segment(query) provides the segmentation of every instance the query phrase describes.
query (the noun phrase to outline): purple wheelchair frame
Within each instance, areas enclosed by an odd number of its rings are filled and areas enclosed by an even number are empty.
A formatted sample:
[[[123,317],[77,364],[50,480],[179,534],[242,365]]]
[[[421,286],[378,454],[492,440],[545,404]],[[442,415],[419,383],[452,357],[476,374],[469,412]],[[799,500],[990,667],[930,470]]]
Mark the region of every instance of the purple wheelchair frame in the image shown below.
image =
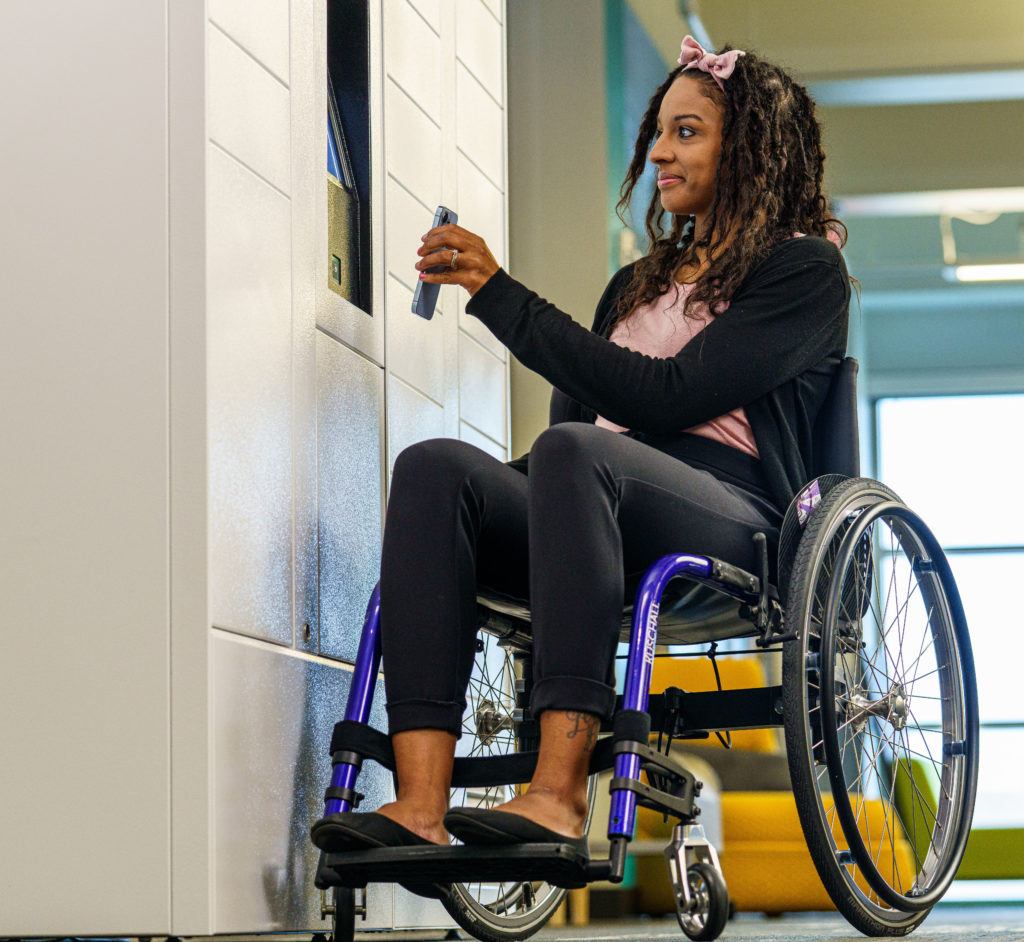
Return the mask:
[[[624,692],[621,709],[647,712],[658,625],[660,601],[669,581],[677,576],[688,576],[710,583],[726,594],[744,598],[751,590],[751,585],[740,586],[738,578],[721,580],[723,563],[705,556],[682,554],[669,554],[660,558],[648,568],[638,588],[633,613]],[[381,658],[380,631],[380,583],[374,587],[367,608],[344,720],[367,724]],[[607,833],[609,840],[632,840],[635,826],[637,801],[635,792],[621,788],[613,789]],[[613,778],[640,782],[641,756],[627,752],[615,755]],[[330,785],[336,789],[354,791],[360,766],[340,761],[334,765]],[[351,810],[351,802],[341,798],[330,798],[325,801],[324,816]]]

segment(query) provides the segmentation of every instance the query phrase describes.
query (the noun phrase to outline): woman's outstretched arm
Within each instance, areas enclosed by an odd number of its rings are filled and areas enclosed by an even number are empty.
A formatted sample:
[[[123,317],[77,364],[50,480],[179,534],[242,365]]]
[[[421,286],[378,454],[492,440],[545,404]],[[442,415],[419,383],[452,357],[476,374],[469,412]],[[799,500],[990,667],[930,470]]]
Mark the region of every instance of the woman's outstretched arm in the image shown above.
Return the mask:
[[[668,433],[713,419],[756,399],[832,355],[845,352],[850,289],[845,264],[839,251],[825,239],[808,237],[784,242],[751,274],[726,311],[701,330],[674,358],[656,358],[622,347],[586,328],[499,268],[466,304],[466,312],[479,318],[520,361],[573,398],[621,426],[651,433]]]

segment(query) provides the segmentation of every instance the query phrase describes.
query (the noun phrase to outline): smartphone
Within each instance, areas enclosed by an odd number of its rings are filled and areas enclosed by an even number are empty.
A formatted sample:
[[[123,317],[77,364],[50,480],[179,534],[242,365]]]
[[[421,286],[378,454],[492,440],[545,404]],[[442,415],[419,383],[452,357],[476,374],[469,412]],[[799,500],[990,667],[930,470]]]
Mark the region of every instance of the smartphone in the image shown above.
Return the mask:
[[[418,279],[412,302],[412,312],[426,319],[432,319],[441,285],[437,283],[428,283]],[[457,223],[458,217],[455,212],[442,205],[437,205],[431,229],[450,223]],[[442,264],[426,269],[429,273],[438,273],[448,270],[448,265]]]

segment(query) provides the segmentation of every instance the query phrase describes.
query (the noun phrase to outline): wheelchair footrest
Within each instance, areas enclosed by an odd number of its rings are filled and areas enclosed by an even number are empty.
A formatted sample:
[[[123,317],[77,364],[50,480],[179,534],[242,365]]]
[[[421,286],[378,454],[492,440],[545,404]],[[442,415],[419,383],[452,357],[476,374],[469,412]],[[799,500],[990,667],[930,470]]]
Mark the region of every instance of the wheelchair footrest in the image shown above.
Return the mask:
[[[559,887],[579,888],[594,880],[605,878],[610,867],[607,860],[591,861],[566,844],[518,844],[505,846],[462,845],[456,846],[378,848],[324,854],[321,876],[333,885],[364,888],[368,883],[401,882],[412,884],[423,883],[514,882],[543,881]]]

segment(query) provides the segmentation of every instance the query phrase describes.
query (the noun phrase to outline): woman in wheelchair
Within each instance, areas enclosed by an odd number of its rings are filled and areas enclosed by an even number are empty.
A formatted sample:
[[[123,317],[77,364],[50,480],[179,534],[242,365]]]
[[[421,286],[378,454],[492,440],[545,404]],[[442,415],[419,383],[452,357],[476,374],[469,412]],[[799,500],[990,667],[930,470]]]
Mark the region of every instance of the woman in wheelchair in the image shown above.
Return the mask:
[[[801,489],[820,470],[822,429],[816,424],[846,351],[850,282],[841,251],[846,229],[829,211],[822,184],[825,155],[812,99],[784,70],[749,51],[706,52],[687,35],[677,66],[654,92],[640,128],[618,209],[626,206],[649,161],[658,179],[646,216],[650,250],[610,278],[589,331],[500,268],[481,237],[456,224],[426,232],[416,265],[422,280],[465,287],[467,306],[520,361],[552,383],[551,423],[526,455],[505,464],[472,444],[452,439],[428,439],[403,450],[395,463],[384,531],[379,589],[380,644],[398,798],[373,812],[334,810],[313,828],[319,847],[338,855],[368,848],[448,845],[450,836],[479,847],[558,844],[587,857],[588,779],[599,731],[611,727],[617,704],[614,662],[624,612],[651,566],[669,554],[700,553],[780,585],[776,558],[784,515]],[[509,792],[505,802],[449,808],[454,758],[462,734],[481,735],[466,718],[467,689],[479,649],[480,594],[528,606],[531,649],[520,689],[528,688],[528,716],[539,723],[539,753],[528,789]],[[845,912],[865,930],[909,931],[922,917],[876,895]],[[502,924],[500,906],[487,934],[463,922],[482,938],[519,938],[537,926]],[[722,929],[707,918],[687,934],[708,939]],[[450,267],[442,274],[424,272],[439,263]],[[754,539],[764,533],[770,553]]]

